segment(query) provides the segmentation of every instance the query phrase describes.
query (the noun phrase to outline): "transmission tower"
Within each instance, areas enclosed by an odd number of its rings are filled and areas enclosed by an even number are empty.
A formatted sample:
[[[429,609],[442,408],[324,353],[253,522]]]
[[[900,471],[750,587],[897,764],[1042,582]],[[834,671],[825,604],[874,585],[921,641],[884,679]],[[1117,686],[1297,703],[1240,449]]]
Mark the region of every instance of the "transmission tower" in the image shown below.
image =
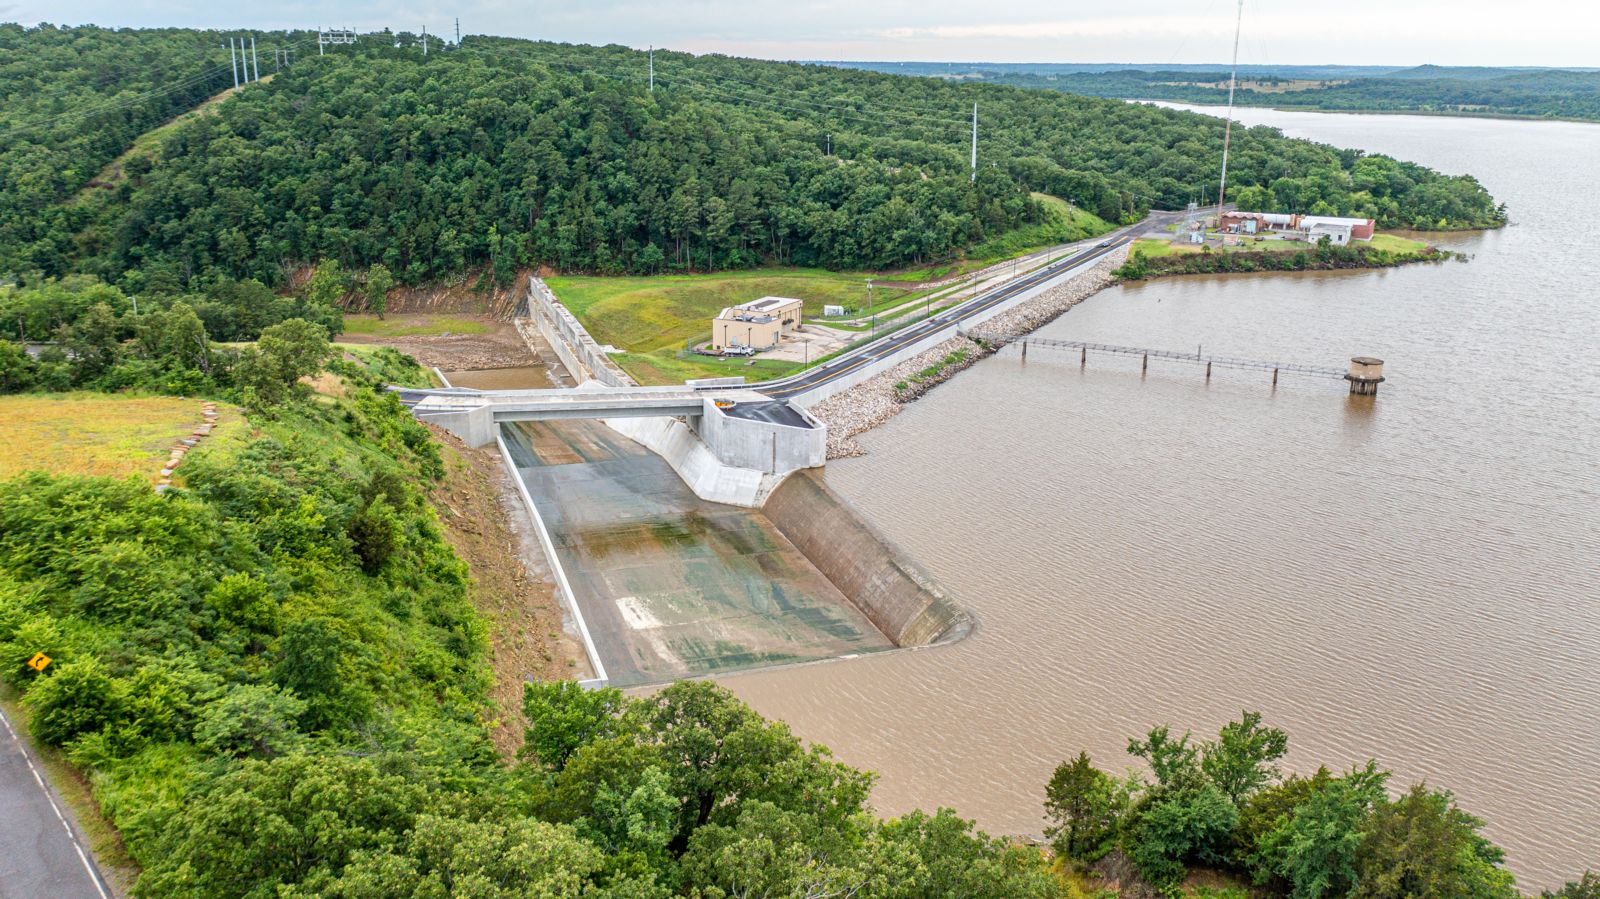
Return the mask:
[[[1235,39],[1233,49],[1232,67],[1229,83],[1229,90],[1222,161],[1222,167],[1217,209],[1218,223],[1220,227],[1225,201],[1228,162],[1231,139],[1231,128],[1234,111],[1235,91],[1237,82],[1239,41],[1242,28],[1242,16],[1245,0],[1238,0],[1238,8]]]
[[[325,54],[325,47],[335,45],[354,45],[357,41],[357,33],[352,29],[345,29],[319,30],[318,40],[319,48],[319,56]]]

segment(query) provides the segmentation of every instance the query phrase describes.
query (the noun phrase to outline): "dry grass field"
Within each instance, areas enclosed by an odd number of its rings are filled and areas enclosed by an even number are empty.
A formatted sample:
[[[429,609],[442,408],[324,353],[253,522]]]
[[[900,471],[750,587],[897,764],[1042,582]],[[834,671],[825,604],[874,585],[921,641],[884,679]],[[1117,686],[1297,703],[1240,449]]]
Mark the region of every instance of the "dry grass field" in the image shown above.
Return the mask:
[[[33,470],[57,474],[120,477],[136,474],[155,482],[172,446],[202,422],[202,401],[196,398],[152,397],[84,393],[5,396],[0,399],[0,481]],[[237,410],[221,404],[217,434],[238,427],[244,421]]]

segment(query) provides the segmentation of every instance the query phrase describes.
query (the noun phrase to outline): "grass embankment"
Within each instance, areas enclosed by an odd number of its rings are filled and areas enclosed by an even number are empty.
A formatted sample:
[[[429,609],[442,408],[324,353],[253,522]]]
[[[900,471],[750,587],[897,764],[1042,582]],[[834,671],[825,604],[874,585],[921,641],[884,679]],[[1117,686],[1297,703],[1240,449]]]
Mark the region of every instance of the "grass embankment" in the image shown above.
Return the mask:
[[[1016,229],[973,246],[957,260],[875,277],[878,282],[925,282],[957,277],[999,262],[1056,245],[1074,242],[1107,233],[1117,227],[1098,216],[1051,195],[1034,192],[1031,197],[1045,205],[1047,221]]]
[[[597,341],[627,351],[614,357],[620,366],[644,384],[681,383],[685,378],[772,375],[794,370],[793,364],[758,362],[752,367],[744,359],[726,360],[698,356],[678,357],[689,341],[709,339],[711,319],[723,308],[767,296],[783,296],[803,299],[805,315],[820,314],[825,304],[860,306],[865,300],[867,275],[808,269],[763,269],[702,275],[671,275],[640,277],[563,276],[546,279],[550,287]],[[912,291],[892,288],[876,288],[874,292],[908,296]]]
[[[0,482],[28,471],[117,478],[136,474],[154,483],[171,448],[202,422],[201,400],[88,393],[0,396],[0,419],[7,423],[0,431]],[[242,426],[240,414],[233,407],[219,406],[220,418],[211,440]]]
[[[711,320],[721,309],[767,296],[801,298],[806,317],[821,316],[823,305],[840,305],[867,313],[887,309],[922,295],[913,285],[951,277],[1042,248],[1107,232],[1114,226],[1053,196],[1034,194],[1047,207],[1047,221],[1017,229],[973,247],[961,260],[894,273],[836,272],[817,269],[772,268],[699,275],[627,276],[556,276],[545,279],[562,303],[580,320],[596,340],[625,351],[613,357],[621,367],[643,384],[681,383],[686,378],[744,376],[751,379],[782,376],[799,368],[799,364],[682,355],[688,342],[709,339]],[[874,285],[870,298],[866,287],[868,278]]]

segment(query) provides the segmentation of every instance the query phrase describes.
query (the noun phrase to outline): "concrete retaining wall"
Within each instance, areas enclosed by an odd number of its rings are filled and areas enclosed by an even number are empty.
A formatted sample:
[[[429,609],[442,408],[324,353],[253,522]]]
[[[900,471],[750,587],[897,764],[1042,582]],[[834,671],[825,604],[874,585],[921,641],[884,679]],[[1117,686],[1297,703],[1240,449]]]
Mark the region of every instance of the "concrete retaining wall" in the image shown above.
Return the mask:
[[[805,428],[730,416],[725,413],[710,400],[705,398],[697,432],[718,459],[730,465],[778,474],[805,468],[819,467],[826,463],[826,427],[813,421],[813,427]],[[801,410],[802,416],[812,419]]]
[[[961,638],[971,629],[972,620],[935,580],[865,520],[846,501],[831,491],[816,473],[804,470],[791,475],[769,497],[762,511],[775,526],[897,646],[912,647]]]
[[[547,285],[538,276],[529,279],[529,311],[538,330],[555,351],[577,383],[592,379],[613,387],[633,387],[639,385],[609,358],[608,354],[598,345],[572,314],[561,305]]]
[[[605,687],[609,679],[574,593],[540,512],[531,497],[505,442],[497,432],[494,439],[506,471],[515,485],[533,524],[538,538],[554,577],[558,596],[575,625],[595,677],[579,683],[586,688]]]
[[[760,508],[783,478],[762,471],[724,464],[688,425],[678,418],[637,418],[608,419],[604,422],[614,430],[656,453],[665,460],[698,497],[709,501],[750,508]]]

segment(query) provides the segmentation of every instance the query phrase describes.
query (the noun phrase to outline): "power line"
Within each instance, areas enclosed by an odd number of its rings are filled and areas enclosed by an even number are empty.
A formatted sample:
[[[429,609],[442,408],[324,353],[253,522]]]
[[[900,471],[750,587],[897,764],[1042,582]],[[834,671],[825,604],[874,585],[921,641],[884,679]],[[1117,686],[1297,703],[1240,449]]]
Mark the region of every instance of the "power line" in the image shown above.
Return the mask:
[[[231,69],[237,74],[237,68],[236,64],[221,64],[178,81],[166,83],[131,96],[109,101],[36,121],[5,125],[0,133],[12,133],[50,127],[60,124],[136,106],[156,97],[178,92],[193,86],[227,74]],[[289,50],[297,49],[310,43],[309,39],[290,45]]]

